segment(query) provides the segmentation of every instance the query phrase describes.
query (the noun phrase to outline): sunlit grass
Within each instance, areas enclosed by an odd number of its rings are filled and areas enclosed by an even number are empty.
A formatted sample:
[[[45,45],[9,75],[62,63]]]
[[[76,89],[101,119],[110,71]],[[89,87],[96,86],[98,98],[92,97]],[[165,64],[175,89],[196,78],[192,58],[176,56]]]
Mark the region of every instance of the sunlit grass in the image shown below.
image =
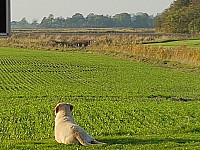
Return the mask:
[[[194,40],[196,39],[192,40],[182,40],[167,42],[161,42],[150,44],[148,45],[162,46],[173,47],[177,46],[175,47],[180,46],[185,46],[189,48],[194,48],[198,50],[200,50],[200,40]]]
[[[66,53],[51,51],[39,51],[5,48],[0,48],[0,143],[0,149],[87,149],[172,149],[176,147],[186,149],[198,149],[200,142],[200,117],[199,93],[200,85],[199,75],[174,71],[169,69],[162,68],[151,65],[123,60],[106,56],[88,54],[72,53]],[[87,132],[100,141],[107,143],[108,145],[87,147],[75,146],[68,146],[56,143],[54,139],[54,109],[56,104],[64,101],[70,103],[74,106],[73,115],[77,124],[84,128]]]

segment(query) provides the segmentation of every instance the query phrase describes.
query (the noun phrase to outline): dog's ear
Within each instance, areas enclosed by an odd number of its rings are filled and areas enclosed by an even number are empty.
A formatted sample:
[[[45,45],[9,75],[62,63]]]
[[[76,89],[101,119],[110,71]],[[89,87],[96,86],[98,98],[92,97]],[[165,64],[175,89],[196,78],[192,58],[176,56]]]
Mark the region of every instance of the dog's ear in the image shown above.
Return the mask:
[[[58,113],[60,104],[56,104],[58,105],[55,107],[55,115]]]
[[[73,105],[69,104],[71,112],[73,109]]]

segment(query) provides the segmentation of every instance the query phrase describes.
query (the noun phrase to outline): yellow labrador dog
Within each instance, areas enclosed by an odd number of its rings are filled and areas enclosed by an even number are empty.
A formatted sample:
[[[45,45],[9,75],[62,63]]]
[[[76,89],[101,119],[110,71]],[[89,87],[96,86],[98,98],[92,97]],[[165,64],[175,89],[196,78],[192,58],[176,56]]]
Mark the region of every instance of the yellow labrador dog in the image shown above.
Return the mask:
[[[56,114],[55,123],[55,139],[58,143],[69,144],[80,144],[84,146],[91,145],[100,144],[104,144],[106,143],[102,143],[96,140],[88,134],[86,132],[84,129],[77,125],[76,124],[73,117],[72,116],[71,111],[73,110],[73,106],[71,104],[65,103],[58,103],[55,109],[55,116]]]

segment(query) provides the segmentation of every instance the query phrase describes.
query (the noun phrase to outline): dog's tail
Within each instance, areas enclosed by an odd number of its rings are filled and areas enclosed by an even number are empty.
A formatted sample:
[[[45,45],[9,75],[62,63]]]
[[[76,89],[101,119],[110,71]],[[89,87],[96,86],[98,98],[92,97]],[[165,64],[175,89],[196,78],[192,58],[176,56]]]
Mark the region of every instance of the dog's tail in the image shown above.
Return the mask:
[[[106,144],[107,143],[103,143],[98,141],[94,139],[95,140],[91,141],[91,144],[96,145]]]

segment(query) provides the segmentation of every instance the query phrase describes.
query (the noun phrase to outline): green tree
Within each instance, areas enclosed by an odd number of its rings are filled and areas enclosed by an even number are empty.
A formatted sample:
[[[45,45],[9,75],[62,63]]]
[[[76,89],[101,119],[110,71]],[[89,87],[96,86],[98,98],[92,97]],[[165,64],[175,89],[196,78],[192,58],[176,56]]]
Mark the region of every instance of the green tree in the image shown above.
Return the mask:
[[[131,18],[130,14],[126,13],[122,13],[120,14],[116,14],[113,18],[114,22],[117,28],[118,27],[130,27],[131,25]]]
[[[27,18],[23,18],[22,20],[17,23],[18,28],[30,28],[30,25],[26,19]]]
[[[65,28],[65,19],[62,17],[56,17],[54,20],[54,28]]]
[[[79,13],[77,13],[73,15],[71,19],[71,23],[73,27],[78,28],[83,28],[85,25],[85,19],[83,15]]]
[[[92,13],[90,13],[86,18],[87,25],[86,26],[86,27],[93,28],[99,28],[112,27],[113,23],[112,25],[112,18],[108,16],[100,15],[96,15]]]
[[[199,24],[200,16],[200,1],[198,0],[176,0],[171,6],[162,13],[162,15],[156,17],[155,26],[156,24],[156,29],[157,31],[175,33],[199,33],[199,28],[200,28]]]
[[[54,24],[54,16],[55,15],[51,14],[47,17],[48,18],[44,17],[39,26],[40,27],[47,28],[51,28],[55,27]]]
[[[154,26],[154,17],[152,16],[150,16],[146,13],[140,13],[142,12],[138,13],[137,14],[132,16],[132,26],[135,28],[153,28]]]
[[[16,22],[18,21],[12,22],[12,28],[102,28],[121,27],[126,27],[145,28],[153,28],[154,16],[149,16],[148,14],[144,13],[138,13],[135,15],[131,15],[127,13],[124,13],[118,14],[113,17],[106,15],[107,16],[102,15],[98,15],[91,13],[85,18],[82,14],[78,13],[76,13],[70,18],[57,17],[55,18],[53,14],[51,14],[47,17],[43,18],[40,24],[35,20],[30,24],[29,24],[24,17],[20,22]]]
[[[171,8],[176,9],[180,9],[182,7],[188,7],[190,4],[190,0],[175,0],[171,7]]]
[[[31,24],[31,28],[37,28],[37,27],[39,24],[37,19],[33,19],[32,23]]]

